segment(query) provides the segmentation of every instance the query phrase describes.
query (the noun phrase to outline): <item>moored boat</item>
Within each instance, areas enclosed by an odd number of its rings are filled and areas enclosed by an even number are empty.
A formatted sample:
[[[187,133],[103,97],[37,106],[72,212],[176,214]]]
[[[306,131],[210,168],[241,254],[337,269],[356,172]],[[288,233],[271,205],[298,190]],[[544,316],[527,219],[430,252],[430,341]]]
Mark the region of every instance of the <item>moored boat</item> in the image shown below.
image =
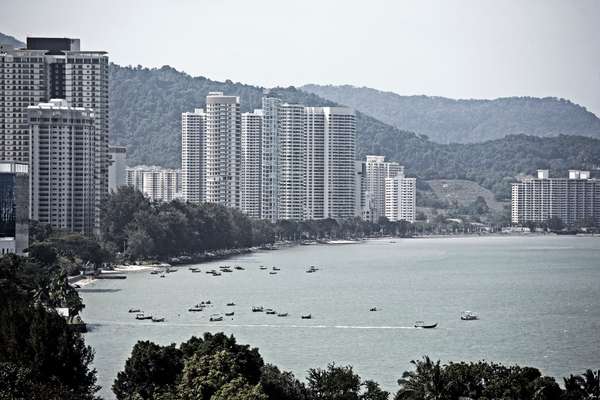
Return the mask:
[[[461,317],[460,315],[461,320],[469,321],[470,320],[478,320],[479,318],[476,314],[470,311],[466,310],[466,311],[461,312]]]
[[[301,319],[311,319],[312,317],[312,315],[310,314],[303,314],[302,316],[301,314]]]
[[[136,320],[147,320],[152,319],[152,316],[150,315],[146,315],[142,313],[138,313],[140,314],[136,314]]]
[[[263,312],[264,310],[262,306],[256,306],[252,307],[252,312]]]
[[[152,322],[164,322],[165,320],[165,318],[163,317],[152,317]]]
[[[234,316],[234,312],[233,311],[231,312],[227,312],[226,311],[225,316]]]
[[[234,302],[230,302],[225,305],[229,306],[235,306],[235,303]]]
[[[278,313],[277,316],[280,317],[287,317],[288,315],[287,311],[286,313]]]
[[[275,315],[276,313],[276,311],[272,309],[267,309],[265,312],[266,314],[271,315]]]
[[[214,314],[210,316],[209,321],[213,322],[222,321],[223,321],[223,316],[222,316],[218,314]]]
[[[437,323],[431,324],[425,324],[425,322],[423,321],[416,321],[414,325],[415,328],[430,329],[436,328],[438,324]]]
[[[130,313],[139,313],[142,311],[138,308],[132,308],[127,311]]]

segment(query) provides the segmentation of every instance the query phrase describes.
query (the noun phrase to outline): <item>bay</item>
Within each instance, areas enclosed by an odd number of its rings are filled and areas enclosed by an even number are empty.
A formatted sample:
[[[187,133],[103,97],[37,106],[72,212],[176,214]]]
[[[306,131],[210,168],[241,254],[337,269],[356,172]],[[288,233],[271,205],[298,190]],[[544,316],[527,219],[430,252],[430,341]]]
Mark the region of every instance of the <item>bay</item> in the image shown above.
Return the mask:
[[[324,367],[330,362],[353,365],[363,379],[373,379],[392,392],[397,390],[396,380],[410,367],[410,361],[426,355],[443,361],[484,360],[538,367],[544,373],[558,378],[600,366],[600,237],[533,236],[492,236],[415,239],[386,239],[365,241],[359,244],[298,246],[275,251],[262,251],[225,260],[197,265],[203,273],[192,273],[185,266],[163,278],[144,272],[129,273],[127,280],[99,280],[80,291],[86,306],[82,316],[91,328],[84,338],[95,350],[94,366],[97,370],[103,397],[112,398],[111,385],[138,340],[150,340],[161,344],[178,343],[208,331],[233,334],[239,342],[258,347],[264,360],[304,378],[309,368]],[[127,309],[139,307],[146,312],[167,319],[164,323],[136,321]],[[214,277],[203,272],[224,265],[238,265],[246,269]],[[251,312],[251,306],[262,306],[290,314],[286,317]],[[210,299],[212,306],[200,313],[187,312],[188,307]],[[209,322],[210,314],[234,311],[235,315],[220,322]],[[481,316],[479,321],[460,321],[462,310],[472,310]],[[438,328],[427,330],[412,327],[416,319],[439,324]],[[316,273],[304,272],[311,264],[319,267]],[[275,276],[268,273],[273,265],[281,269]],[[312,313],[312,320],[302,320],[300,314]],[[269,270],[260,270],[259,265],[269,266]],[[227,302],[235,302],[236,306],[228,307]]]

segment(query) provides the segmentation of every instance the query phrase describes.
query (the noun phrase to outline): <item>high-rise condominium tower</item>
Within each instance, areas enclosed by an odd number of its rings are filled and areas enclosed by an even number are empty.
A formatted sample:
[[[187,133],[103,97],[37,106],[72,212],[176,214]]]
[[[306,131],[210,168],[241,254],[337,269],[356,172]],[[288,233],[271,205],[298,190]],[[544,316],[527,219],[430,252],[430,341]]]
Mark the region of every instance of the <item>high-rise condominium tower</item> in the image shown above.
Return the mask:
[[[277,219],[303,220],[306,215],[306,138],[304,105],[280,104],[278,112],[278,159],[277,168],[278,180],[277,197],[278,201],[277,210]]]
[[[312,219],[330,218],[341,219],[354,217],[355,208],[355,168],[354,164],[356,132],[355,114],[353,110],[343,107],[305,107],[306,116],[307,164],[307,170],[314,171],[315,177],[308,177],[306,190],[308,202],[307,213],[307,218]],[[319,177],[321,167],[322,169],[322,179]]]
[[[252,218],[260,218],[261,200],[261,147],[262,127],[263,113],[260,109],[250,113],[243,113],[241,116],[241,174],[242,178],[241,189],[241,210]]]
[[[156,201],[169,202],[179,197],[181,190],[181,171],[176,169],[172,169],[155,166],[147,166],[141,165],[139,166],[127,168],[126,172],[127,180],[127,185],[132,187],[140,191],[152,201]]]
[[[109,191],[116,191],[118,188],[126,185],[127,149],[125,146],[109,146],[110,163],[108,171],[108,187]]]
[[[280,99],[274,97],[264,96],[262,100],[263,119],[262,128],[261,153],[261,218],[273,221],[277,220],[278,210],[277,211],[278,201],[278,158],[279,150],[278,125],[279,107],[282,103]]]
[[[416,215],[416,178],[406,178],[402,173],[385,179],[385,216],[391,221],[398,221],[402,220],[414,223]]]
[[[108,148],[109,123],[108,80],[108,57],[105,51],[80,51],[80,39],[56,38],[27,38],[27,48],[17,49],[7,46],[0,46],[0,122],[0,160],[29,162],[29,133],[27,107],[54,99],[66,99],[71,107],[79,107],[93,110],[95,127],[95,144],[94,170],[92,174],[96,181],[94,187],[95,192],[94,207],[98,208],[101,200],[108,194],[108,167],[109,163]],[[96,212],[94,225],[98,225],[98,212]]]
[[[600,180],[592,179],[589,171],[570,170],[568,177],[550,178],[548,170],[538,170],[538,178],[528,178],[512,185],[512,224],[524,224],[528,222],[542,223],[553,217],[558,217],[566,224],[595,221],[596,225],[600,223]]]
[[[88,235],[93,233],[97,219],[96,194],[94,171],[97,154],[97,142],[95,114],[92,109],[80,107],[71,107],[66,100],[56,99],[27,108],[29,121],[29,132],[31,140],[29,144],[30,186],[30,210],[32,219],[59,228]]]
[[[210,92],[206,99],[206,125],[204,163],[205,184],[204,197],[207,202],[220,204],[239,209],[241,202],[240,184],[241,178],[241,119],[239,97],[233,96],[225,96],[220,92]]]
[[[381,217],[385,215],[386,185],[386,179],[395,177],[404,174],[404,167],[395,162],[385,162],[385,156],[367,155],[365,165],[365,177],[364,181],[365,185],[363,195],[364,212],[363,217],[368,220],[376,222]]]
[[[204,141],[206,130],[206,115],[202,109],[195,109],[195,112],[182,112],[182,189],[183,199],[192,203],[200,203],[204,201]]]

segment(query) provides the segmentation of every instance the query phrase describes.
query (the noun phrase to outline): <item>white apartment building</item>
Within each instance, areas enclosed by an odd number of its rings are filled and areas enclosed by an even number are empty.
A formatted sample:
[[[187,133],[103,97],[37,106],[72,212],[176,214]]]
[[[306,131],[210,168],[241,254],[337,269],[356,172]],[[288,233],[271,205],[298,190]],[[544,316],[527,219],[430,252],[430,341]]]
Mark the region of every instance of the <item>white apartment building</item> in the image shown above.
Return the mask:
[[[364,207],[363,214],[364,219],[376,222],[380,217],[385,216],[386,212],[385,199],[386,201],[386,179],[404,175],[404,167],[395,162],[385,162],[385,156],[367,155],[364,165],[365,182],[364,191],[362,194]]]
[[[206,99],[206,121],[204,149],[204,171],[205,177],[204,198],[206,202],[219,204],[239,209],[241,202],[241,118],[239,97],[233,96],[226,96],[219,92],[210,92]]]
[[[553,217],[558,217],[566,224],[570,225],[588,219],[592,219],[600,225],[600,181],[591,178],[590,171],[570,170],[568,177],[556,178],[549,178],[549,170],[538,170],[537,178],[527,178],[519,182],[512,184],[512,192],[511,211],[513,224],[524,224],[528,222],[544,222]]]
[[[258,109],[251,113],[242,113],[241,118],[241,175],[242,179],[241,186],[241,210],[250,217],[258,219],[261,215],[261,143],[262,131],[263,111]]]
[[[278,159],[277,168],[278,180],[277,198],[278,202],[277,209],[277,219],[301,220],[305,219],[306,189],[306,181],[305,177],[306,167],[306,141],[304,125],[305,121],[304,106],[284,103],[279,106],[278,115]]]
[[[182,155],[181,159],[182,165],[181,171],[182,181],[182,192],[183,200],[189,202],[198,204],[204,201],[204,141],[206,130],[206,115],[203,109],[195,109],[194,112],[186,112],[182,113]]]
[[[391,221],[400,221],[402,220],[414,223],[416,215],[416,178],[406,178],[403,173],[392,177],[385,178],[385,216]]]
[[[27,107],[29,127],[29,135],[30,211],[31,219],[59,228],[88,235],[93,234],[98,215],[96,204],[96,183],[94,171],[98,158],[105,154],[97,149],[97,142],[95,114],[92,109],[80,107],[71,107],[66,100],[54,99],[49,102]]]
[[[261,150],[261,210],[260,214],[262,219],[266,219],[273,222],[277,220],[278,212],[278,162],[279,146],[278,125],[279,107],[282,103],[280,99],[268,96],[263,96],[262,101],[263,118],[262,127]]]
[[[169,202],[180,197],[181,187],[181,170],[164,168],[156,166],[142,166],[133,167],[127,168],[127,185],[128,185],[140,191],[152,201]]]
[[[110,145],[109,150],[110,162],[108,170],[108,187],[109,191],[116,191],[120,187],[125,186],[127,183],[126,175],[127,161],[127,148],[124,146],[120,146]]]
[[[307,169],[314,171],[314,176],[307,178],[307,207],[306,218],[311,219],[331,218],[338,219],[350,218],[354,216],[355,208],[355,166],[356,118],[353,110],[345,107],[305,107],[306,119],[307,163]],[[322,179],[320,170],[322,167]]]

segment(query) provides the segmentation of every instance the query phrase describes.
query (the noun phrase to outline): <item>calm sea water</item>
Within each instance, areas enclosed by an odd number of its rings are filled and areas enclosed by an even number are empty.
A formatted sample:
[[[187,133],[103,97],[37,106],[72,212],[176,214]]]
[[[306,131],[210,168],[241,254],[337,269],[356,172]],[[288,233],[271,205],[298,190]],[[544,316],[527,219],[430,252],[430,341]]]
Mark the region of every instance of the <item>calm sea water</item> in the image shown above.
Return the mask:
[[[301,246],[275,251],[264,251],[223,261],[198,265],[203,273],[192,273],[185,267],[163,279],[145,272],[129,273],[127,280],[103,280],[86,287],[81,293],[86,305],[83,317],[93,328],[84,338],[96,350],[95,361],[103,396],[112,397],[110,387],[137,340],[151,340],[162,344],[179,343],[207,331],[234,334],[238,341],[258,347],[264,359],[303,378],[310,367],[326,367],[328,362],[353,365],[362,378],[375,379],[391,392],[397,389],[396,380],[410,367],[409,362],[424,355],[443,360],[488,360],[534,366],[555,377],[582,372],[585,368],[600,367],[600,237],[535,236],[531,237],[486,237],[374,240],[359,244]],[[137,320],[127,310],[134,307],[167,319],[163,324]],[[213,277],[203,271],[226,264],[243,266],[245,270]],[[251,312],[253,304],[290,313],[287,318]],[[211,300],[213,306],[203,312],[189,313],[187,308],[203,300]],[[209,322],[210,314],[234,310],[236,315],[221,322]],[[425,330],[412,328],[416,320],[440,323],[437,329]],[[479,321],[460,321],[461,310],[473,310],[481,316]],[[282,268],[276,276],[258,268],[262,264]],[[311,264],[321,269],[310,275],[304,271]],[[302,313],[312,313],[312,320],[299,319]],[[236,307],[226,307],[227,302],[236,302]],[[372,306],[382,311],[368,312]]]

